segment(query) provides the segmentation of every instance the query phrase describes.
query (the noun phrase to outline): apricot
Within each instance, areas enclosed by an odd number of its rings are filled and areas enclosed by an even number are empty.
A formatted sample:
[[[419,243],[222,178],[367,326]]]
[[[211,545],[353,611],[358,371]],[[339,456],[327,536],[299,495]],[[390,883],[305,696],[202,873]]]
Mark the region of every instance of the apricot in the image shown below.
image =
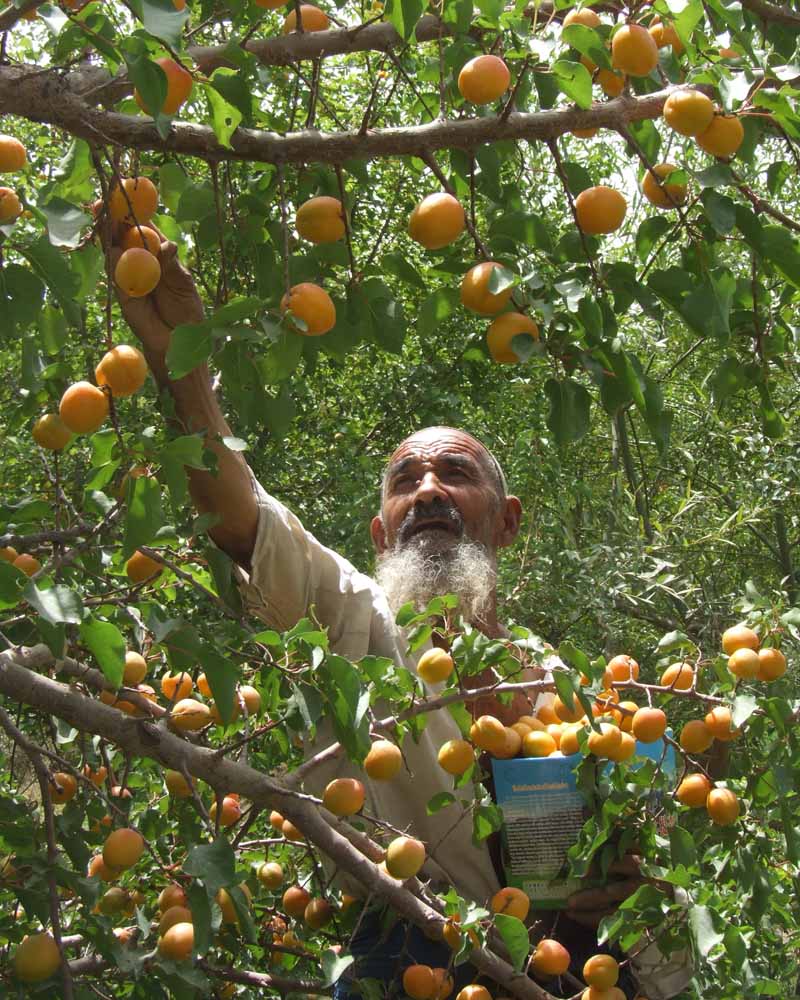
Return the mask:
[[[158,941],[158,950],[160,955],[175,961],[185,961],[190,958],[194,947],[194,928],[192,922],[180,922],[170,927]]]
[[[237,696],[235,700],[235,704],[241,712],[241,703],[243,702],[248,717],[252,717],[256,716],[260,713],[262,701],[261,696],[257,689],[249,685],[240,685],[237,690]]]
[[[114,277],[116,283],[120,290],[130,297],[136,298],[146,296],[156,288],[161,278],[161,267],[159,261],[152,253],[142,248],[133,248],[124,251],[118,260],[115,268]]]
[[[603,690],[598,693],[595,698],[592,705],[592,713],[595,718],[612,712],[614,704],[618,704],[620,700],[619,695],[615,689],[611,689]]]
[[[678,662],[669,665],[663,673],[660,680],[661,686],[672,688],[675,690],[689,690],[692,686],[695,676],[694,671],[691,665],[685,662],[682,663]]]
[[[167,700],[174,701],[178,701],[188,698],[192,691],[194,685],[190,674],[186,672],[182,672],[177,674],[165,674],[161,679],[160,684],[161,692]]]
[[[493,913],[501,913],[516,917],[523,922],[527,918],[530,906],[529,896],[519,888],[511,887],[504,887],[494,894],[490,903],[490,907]]]
[[[728,668],[733,675],[743,679],[753,679],[757,677],[760,667],[760,663],[759,654],[754,650],[747,648],[741,648],[732,653],[728,660]]]
[[[709,97],[699,91],[693,90],[682,90],[670,95],[665,102],[663,109],[663,116],[669,126],[680,134],[689,137],[696,137],[704,133],[710,126],[714,117],[714,106]]]
[[[633,734],[621,731],[620,741],[617,747],[610,749],[607,753],[608,759],[615,762],[623,762],[632,758],[636,752],[636,741]]]
[[[744,136],[744,129],[739,119],[735,116],[715,115],[709,127],[702,133],[696,137],[697,144],[706,152],[716,157],[727,158],[734,156],[743,142]]]
[[[360,781],[350,778],[339,778],[331,781],[325,788],[322,801],[324,807],[337,816],[348,816],[359,812],[363,807],[365,799],[365,791],[364,786]]]
[[[300,23],[303,31],[310,32],[328,30],[330,23],[328,16],[319,8],[310,4],[300,4]],[[292,9],[287,16],[282,27],[282,33],[287,34],[297,30],[297,9]]]
[[[570,10],[563,19],[562,27],[567,27],[572,24],[579,24],[589,28],[597,28],[601,23],[601,19],[595,11],[588,7],[586,8]]]
[[[686,776],[680,783],[676,791],[676,798],[682,804],[688,807],[697,808],[705,806],[712,787],[710,780],[704,775],[699,773],[694,773]]]
[[[580,746],[578,734],[580,726],[574,724],[566,727],[561,737],[560,743],[558,748],[565,757],[579,752]],[[535,754],[532,756],[547,756],[544,754]]]
[[[759,650],[758,654],[759,658],[759,670],[757,676],[759,680],[769,683],[779,678],[785,674],[787,667],[787,662],[783,653],[775,647],[766,647]]]
[[[616,230],[621,226],[627,212],[627,202],[623,195],[614,189],[605,185],[599,185],[583,190],[575,200],[575,210],[579,227],[585,233],[589,235],[607,234]]]
[[[618,748],[621,741],[622,734],[619,728],[608,722],[599,722],[599,732],[594,729],[589,729],[588,742],[589,751],[599,757],[607,756]]]
[[[712,788],[708,795],[706,802],[706,808],[711,819],[715,824],[723,826],[731,825],[737,820],[740,810],[738,797],[732,790],[725,788]]]
[[[72,437],[72,432],[64,423],[60,416],[54,413],[42,415],[35,423],[32,429],[32,437],[36,444],[45,449],[55,451],[60,451],[68,444]]]
[[[662,738],[666,730],[667,724],[667,718],[662,709],[649,707],[641,707],[636,713],[633,718],[631,729],[636,739],[644,743],[652,743]]]
[[[604,954],[597,954],[588,958],[583,967],[583,978],[588,985],[599,990],[608,990],[617,984],[619,976],[619,966],[617,962],[612,956]]]
[[[281,832],[284,821],[284,817],[276,810],[272,810],[269,819],[270,824],[276,831]]]
[[[155,560],[138,550],[127,560],[125,567],[125,572],[133,584],[138,584],[151,579],[159,575],[163,569],[163,564]]]
[[[733,728],[732,716],[730,708],[726,706],[716,706],[706,714],[704,722],[716,739],[725,742],[735,739],[739,735],[739,730]]]
[[[404,970],[402,980],[403,988],[406,994],[414,1000],[431,1000],[435,986],[433,972],[428,965],[411,965]]]
[[[461,989],[457,995],[456,1000],[492,1000],[492,996],[486,987],[476,984],[471,984]]]
[[[107,394],[87,381],[78,381],[67,388],[62,397],[59,406],[59,416],[63,423],[71,432],[79,434],[94,432],[102,425],[109,413],[109,402]]]
[[[612,67],[629,76],[645,77],[649,75],[658,64],[658,47],[647,29],[641,25],[628,23],[621,26],[613,36],[611,45]]]
[[[51,801],[55,804],[64,804],[72,799],[75,795],[77,791],[77,779],[71,774],[63,772],[55,772],[51,778],[49,789]]]
[[[426,651],[420,658],[417,664],[417,673],[426,683],[433,684],[439,683],[448,679],[454,670],[454,662],[449,653],[441,649],[433,648]]]
[[[129,904],[129,895],[127,891],[120,887],[111,887],[100,897],[97,903],[97,909],[101,914],[109,916],[115,915],[123,912]]]
[[[212,693],[211,688],[205,673],[201,673],[197,676],[196,685],[201,695],[207,698],[212,698]]]
[[[305,838],[302,832],[294,823],[287,819],[283,820],[282,830],[283,836],[288,840],[298,843],[304,842]]]
[[[472,747],[466,740],[456,739],[447,741],[440,747],[437,758],[440,765],[448,774],[458,776],[466,772],[475,762],[474,752]]]
[[[108,212],[112,221],[126,224],[130,226],[146,224],[156,213],[158,206],[158,190],[151,180],[144,177],[123,178],[120,185],[116,184],[110,194],[108,204]]]
[[[308,891],[300,886],[294,885],[286,889],[282,898],[282,905],[284,910],[290,917],[301,918],[304,914],[306,908],[312,897]]]
[[[153,229],[147,226],[132,226],[125,232],[120,241],[120,245],[123,250],[138,248],[139,249],[144,249],[156,256],[160,253],[161,245],[161,240],[157,232]]]
[[[540,722],[545,725],[556,723],[560,721],[556,715],[552,706],[552,701],[549,701],[537,708],[535,718]]]
[[[177,883],[172,883],[163,889],[159,895],[157,903],[159,910],[162,914],[168,910],[176,906],[187,906],[187,897],[184,889]]]
[[[303,282],[291,287],[290,292],[282,297],[280,304],[281,311],[290,314],[289,320],[296,332],[306,336],[320,336],[332,329],[336,322],[336,308],[327,292],[318,285],[310,282]],[[293,318],[299,320],[304,324],[302,328],[291,322]]]
[[[15,137],[8,135],[0,135],[0,172],[14,172],[23,169],[27,161],[27,155],[25,146]]]
[[[307,905],[304,912],[304,920],[306,924],[314,930],[318,930],[327,925],[331,920],[333,916],[333,909],[331,905],[327,900],[320,898],[313,898]]]
[[[89,862],[87,869],[87,873],[89,877],[98,876],[102,881],[109,882],[113,881],[121,874],[120,870],[108,865],[103,858],[102,853],[92,857]]]
[[[238,924],[238,919],[232,898],[225,888],[221,888],[218,892],[215,898],[222,912],[222,919],[224,923],[234,925]],[[248,907],[251,901],[251,894],[249,888],[245,883],[241,883],[238,887],[245,897]]]
[[[522,748],[524,756],[533,757],[544,757],[548,756],[558,748],[555,740],[551,734],[545,731],[539,731],[533,730],[524,737],[522,741]]]
[[[621,683],[638,680],[640,672],[639,664],[634,658],[626,654],[619,654],[611,658],[605,669],[611,674],[612,681]]]
[[[704,753],[711,745],[714,738],[713,733],[702,719],[694,719],[684,724],[679,737],[679,742],[682,749],[689,753]]]
[[[570,704],[564,702],[559,695],[556,695],[553,704],[553,709],[560,720],[564,722],[577,722],[587,714],[577,696],[573,694]]]
[[[460,296],[462,304],[467,308],[482,315],[493,315],[502,311],[510,299],[512,292],[511,286],[504,288],[501,292],[493,293],[489,291],[489,282],[494,271],[503,267],[498,262],[488,261],[476,265],[466,272],[462,280],[460,288]]]
[[[12,563],[18,558],[19,554],[13,546],[7,546],[0,548],[0,560],[7,562]]]
[[[513,338],[519,335],[526,334],[538,341],[540,333],[537,323],[529,317],[514,311],[500,314],[489,326],[486,337],[489,354],[496,363],[518,363],[521,359],[515,352],[512,345]]]
[[[408,231],[411,238],[429,250],[441,249],[455,241],[465,229],[465,216],[463,208],[456,198],[444,191],[426,196],[413,210],[409,218]]]
[[[659,49],[667,46],[671,47],[675,55],[680,55],[684,50],[684,46],[673,24],[664,25],[657,16],[651,23],[648,31]]]
[[[107,385],[115,397],[128,397],[142,388],[147,375],[147,364],[143,355],[137,348],[127,345],[120,345],[113,348],[105,354],[96,367],[95,376],[99,386]]]
[[[297,210],[295,223],[298,234],[303,238],[315,244],[336,242],[344,237],[346,232],[344,219],[343,206],[339,199],[327,196],[317,196],[307,201]]]
[[[100,766],[95,772],[89,764],[85,764],[83,770],[83,775],[97,787],[100,787],[105,782],[108,772],[106,766]]]
[[[284,878],[284,873],[281,865],[276,862],[266,862],[259,867],[257,873],[257,877],[260,883],[267,889],[274,890],[278,888],[282,885]]]
[[[632,730],[633,717],[638,710],[640,706],[636,703],[632,701],[624,701],[619,703],[618,707],[611,710],[613,715],[618,721],[619,727],[623,733],[630,733]],[[622,709],[626,711],[619,711]]]
[[[25,983],[35,983],[42,982],[54,975],[61,965],[61,955],[53,937],[48,931],[32,935],[26,935],[16,949],[12,959],[12,963],[16,978]]]
[[[611,98],[615,98],[619,96],[624,89],[626,82],[626,78],[624,74],[618,73],[608,69],[600,68],[597,72],[595,80],[605,95]]]
[[[376,740],[372,745],[364,761],[364,768],[369,777],[375,780],[390,780],[398,774],[401,768],[403,760],[401,751],[396,745],[386,740]]]
[[[0,224],[6,224],[11,222],[18,218],[22,212],[22,204],[16,192],[7,187],[0,187]]]
[[[192,913],[186,906],[176,905],[164,911],[159,921],[158,930],[159,935],[163,936],[169,928],[179,923],[193,923]]]
[[[510,72],[505,62],[499,56],[484,54],[475,57],[467,62],[460,71],[457,82],[459,91],[465,100],[477,106],[493,102],[506,92],[510,84]]]
[[[229,796],[224,796],[222,802],[222,807],[219,811],[220,821],[220,826],[226,828],[235,824],[240,818],[242,813],[240,804],[238,800]],[[212,803],[209,813],[210,819],[216,821],[218,809],[218,803],[216,800]]]
[[[40,561],[33,556],[27,553],[22,553],[14,559],[12,565],[29,577],[35,575],[42,567]]]
[[[644,176],[642,183],[642,191],[645,197],[650,203],[659,208],[669,209],[683,204],[687,197],[687,187],[685,183],[670,182],[665,179],[678,169],[673,164],[663,163],[654,166],[653,170],[648,170]]]
[[[566,948],[556,940],[544,938],[537,943],[531,962],[533,973],[540,978],[547,978],[563,975],[569,968],[571,959],[570,954]]]
[[[167,769],[164,776],[166,786],[169,794],[179,799],[187,798],[192,795],[192,787],[185,777],[181,772]]]
[[[433,967],[432,971],[434,983],[434,991],[432,995],[432,1000],[446,1000],[452,993],[454,986],[453,978],[449,974],[447,969]]]
[[[192,75],[179,63],[168,56],[154,60],[160,66],[167,79],[167,92],[160,110],[163,115],[174,115],[190,96],[193,85]],[[145,113],[151,114],[152,110],[146,105],[138,90],[134,90],[134,100]]]
[[[211,719],[209,707],[193,698],[183,698],[173,705],[169,720],[170,727],[180,732],[191,731],[198,731],[210,723]]]
[[[385,861],[387,870],[392,877],[402,880],[415,876],[424,864],[426,854],[424,844],[415,838],[400,836],[391,841],[387,849]]]

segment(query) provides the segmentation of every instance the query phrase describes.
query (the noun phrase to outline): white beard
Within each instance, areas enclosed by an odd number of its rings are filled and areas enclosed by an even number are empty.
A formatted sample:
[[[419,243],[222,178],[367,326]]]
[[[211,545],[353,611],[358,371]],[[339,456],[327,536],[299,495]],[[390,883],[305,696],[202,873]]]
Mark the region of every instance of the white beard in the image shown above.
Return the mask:
[[[443,548],[441,544],[441,532],[433,531],[417,535],[401,546],[397,546],[379,557],[376,569],[376,579],[386,594],[390,608],[395,614],[404,604],[411,603],[419,611],[424,610],[433,598],[454,594],[459,599],[458,612],[468,621],[476,623],[490,608],[496,581],[495,566],[484,546],[471,540],[461,539]]]

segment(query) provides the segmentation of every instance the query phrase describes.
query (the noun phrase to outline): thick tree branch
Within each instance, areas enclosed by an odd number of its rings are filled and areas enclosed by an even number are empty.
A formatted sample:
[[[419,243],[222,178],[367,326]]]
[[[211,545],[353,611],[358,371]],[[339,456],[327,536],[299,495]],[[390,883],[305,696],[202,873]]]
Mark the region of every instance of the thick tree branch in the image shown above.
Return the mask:
[[[776,23],[795,28],[800,30],[800,14],[788,6],[769,3],[764,0],[742,0],[742,7],[755,14],[763,20]]]

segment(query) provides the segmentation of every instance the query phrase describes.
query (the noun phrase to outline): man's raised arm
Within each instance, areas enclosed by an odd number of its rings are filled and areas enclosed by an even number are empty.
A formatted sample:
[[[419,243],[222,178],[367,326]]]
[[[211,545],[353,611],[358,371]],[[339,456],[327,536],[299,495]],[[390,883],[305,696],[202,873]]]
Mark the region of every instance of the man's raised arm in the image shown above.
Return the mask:
[[[118,292],[123,315],[141,343],[149,366],[159,386],[168,389],[173,398],[178,419],[187,433],[206,431],[206,446],[215,452],[219,463],[216,474],[204,470],[188,469],[189,487],[194,502],[199,512],[218,514],[219,521],[209,532],[214,541],[233,559],[245,568],[249,567],[257,534],[258,510],[250,471],[241,454],[230,450],[221,441],[232,434],[211,387],[207,366],[202,365],[181,379],[171,380],[168,375],[166,356],[172,330],[182,323],[200,322],[203,318],[203,306],[191,274],[179,263],[176,245],[164,240],[160,256],[162,277],[154,293],[140,298],[130,298]],[[112,268],[121,252],[115,247],[112,251]]]

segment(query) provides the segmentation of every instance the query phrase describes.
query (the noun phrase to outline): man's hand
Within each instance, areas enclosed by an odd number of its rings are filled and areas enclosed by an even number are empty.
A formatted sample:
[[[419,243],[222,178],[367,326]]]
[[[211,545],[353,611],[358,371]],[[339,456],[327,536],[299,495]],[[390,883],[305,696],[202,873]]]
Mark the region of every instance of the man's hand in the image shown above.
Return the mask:
[[[565,915],[574,921],[586,927],[596,928],[604,917],[614,912],[622,901],[632,894],[647,881],[641,874],[639,858],[634,855],[627,855],[620,860],[612,862],[609,868],[609,876],[619,876],[611,880],[604,886],[575,892],[568,900]]]

